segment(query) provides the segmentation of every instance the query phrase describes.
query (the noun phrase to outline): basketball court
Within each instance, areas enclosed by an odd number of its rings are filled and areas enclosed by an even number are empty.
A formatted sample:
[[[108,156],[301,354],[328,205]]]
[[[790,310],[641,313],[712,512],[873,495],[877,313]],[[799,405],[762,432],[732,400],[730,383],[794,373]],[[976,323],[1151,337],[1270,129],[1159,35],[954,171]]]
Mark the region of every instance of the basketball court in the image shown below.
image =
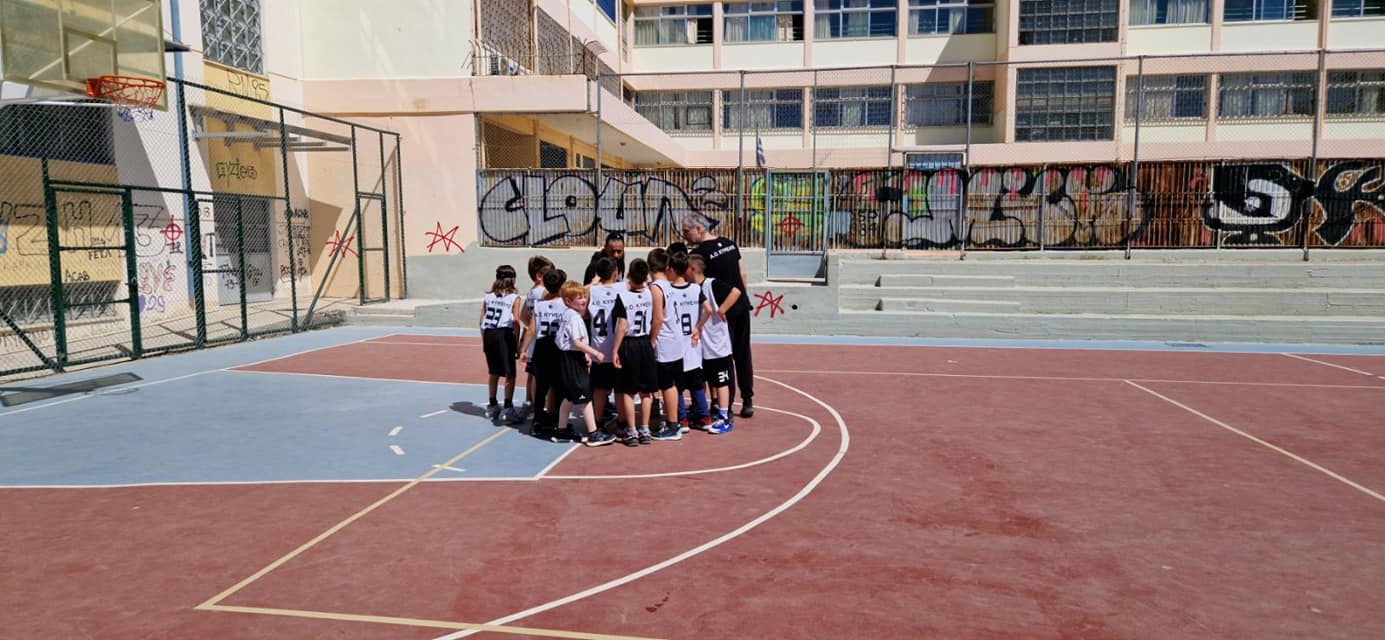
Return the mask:
[[[4,387],[0,412],[1,605],[10,637],[673,638],[734,637],[1377,637],[1385,634],[1377,590],[1385,579],[1385,479],[1377,455],[1385,445],[1385,357],[1368,347],[1295,354],[1264,345],[1227,353],[1216,346],[1033,344],[1032,348],[895,341],[765,342],[756,345],[756,415],[723,437],[694,432],[678,442],[592,448],[542,441],[485,420],[484,359],[475,332],[348,328],[302,334],[105,367]]]

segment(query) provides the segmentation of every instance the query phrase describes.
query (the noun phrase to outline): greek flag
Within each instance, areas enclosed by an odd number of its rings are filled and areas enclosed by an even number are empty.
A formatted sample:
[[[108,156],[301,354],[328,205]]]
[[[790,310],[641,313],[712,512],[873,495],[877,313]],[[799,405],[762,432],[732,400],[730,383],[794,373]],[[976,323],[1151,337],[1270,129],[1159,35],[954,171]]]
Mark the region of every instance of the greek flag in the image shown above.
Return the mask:
[[[766,158],[762,140],[757,131],[756,138],[756,147],[755,151],[756,163],[758,168],[764,168],[766,164]]]

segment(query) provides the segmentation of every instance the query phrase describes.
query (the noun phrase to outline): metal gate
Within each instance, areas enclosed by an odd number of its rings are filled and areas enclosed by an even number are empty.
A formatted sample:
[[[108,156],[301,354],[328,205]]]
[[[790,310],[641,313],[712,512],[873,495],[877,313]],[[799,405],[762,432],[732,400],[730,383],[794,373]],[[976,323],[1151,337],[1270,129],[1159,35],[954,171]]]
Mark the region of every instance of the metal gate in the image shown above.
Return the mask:
[[[45,197],[52,289],[51,289],[56,368],[126,357],[143,356],[138,292],[132,197],[128,189],[54,183],[45,186]],[[103,340],[96,346],[84,346],[80,335],[69,336],[70,331],[92,323],[108,327],[114,324],[127,324],[130,330],[122,338]]]
[[[766,184],[764,193],[766,217],[764,227],[768,278],[820,280],[826,278],[826,224],[828,205],[828,172],[768,172],[765,177]]]

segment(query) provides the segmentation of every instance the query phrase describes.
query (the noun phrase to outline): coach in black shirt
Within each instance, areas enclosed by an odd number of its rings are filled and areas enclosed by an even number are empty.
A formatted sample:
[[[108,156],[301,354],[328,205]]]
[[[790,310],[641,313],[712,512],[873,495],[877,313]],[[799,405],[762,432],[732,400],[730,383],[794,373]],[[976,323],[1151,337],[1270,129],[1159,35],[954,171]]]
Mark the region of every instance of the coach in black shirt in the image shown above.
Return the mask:
[[[585,270],[583,282],[587,284],[594,284],[595,269],[594,265],[599,258],[606,257],[611,259],[616,263],[618,280],[623,279],[625,274],[624,239],[622,231],[611,231],[605,238],[603,248],[594,254]]]
[[[732,284],[742,292],[740,299],[727,314],[727,323],[731,338],[736,382],[742,398],[742,408],[739,415],[747,418],[753,416],[753,373],[751,349],[751,324],[749,295],[746,290],[745,273],[739,249],[732,240],[709,233],[706,217],[693,213],[684,217],[681,224],[682,235],[689,245],[692,253],[703,256],[706,261],[706,276]],[[736,387],[731,389],[731,400],[734,404]]]

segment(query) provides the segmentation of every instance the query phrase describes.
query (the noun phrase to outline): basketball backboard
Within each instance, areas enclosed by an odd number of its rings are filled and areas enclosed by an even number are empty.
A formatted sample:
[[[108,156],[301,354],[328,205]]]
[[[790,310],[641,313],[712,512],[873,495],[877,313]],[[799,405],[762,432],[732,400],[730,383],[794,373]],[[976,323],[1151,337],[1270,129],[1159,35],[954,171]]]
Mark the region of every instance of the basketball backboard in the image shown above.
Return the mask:
[[[165,81],[161,0],[0,0],[0,71],[6,84],[0,92],[0,101],[70,98],[87,95],[86,80],[104,75],[119,74]],[[166,110],[166,98],[161,98],[157,108]]]

